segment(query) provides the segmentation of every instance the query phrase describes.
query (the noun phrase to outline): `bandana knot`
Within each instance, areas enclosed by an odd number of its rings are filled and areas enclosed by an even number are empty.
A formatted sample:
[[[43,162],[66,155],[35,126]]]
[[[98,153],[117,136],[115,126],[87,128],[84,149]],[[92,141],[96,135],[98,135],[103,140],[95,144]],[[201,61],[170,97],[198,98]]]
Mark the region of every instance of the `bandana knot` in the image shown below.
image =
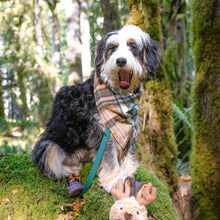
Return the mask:
[[[96,105],[100,116],[105,126],[108,127],[111,133],[118,143],[124,150],[131,136],[133,127],[133,123],[136,119],[138,114],[140,98],[142,94],[142,85],[136,93],[126,95],[122,95],[110,89],[108,85],[104,83],[95,75],[94,86],[94,93]]]

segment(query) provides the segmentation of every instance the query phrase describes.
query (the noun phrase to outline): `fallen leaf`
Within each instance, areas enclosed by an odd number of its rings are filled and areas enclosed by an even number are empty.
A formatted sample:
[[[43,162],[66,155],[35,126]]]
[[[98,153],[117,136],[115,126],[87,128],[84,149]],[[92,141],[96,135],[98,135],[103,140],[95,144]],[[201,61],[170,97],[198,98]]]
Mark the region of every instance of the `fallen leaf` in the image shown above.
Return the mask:
[[[78,199],[76,199],[73,204],[73,212],[77,218],[78,214],[79,216],[79,206],[80,204]]]
[[[73,209],[73,204],[62,204],[64,205],[60,206],[60,208],[63,212],[65,208],[69,208]]]
[[[71,204],[64,204],[61,206],[60,207],[60,208],[63,212],[65,209],[66,208],[70,208],[73,212],[76,217],[79,216],[79,209],[83,207],[85,203],[84,200],[78,199],[77,199]]]
[[[65,214],[59,214],[56,219],[57,220],[71,220],[74,218],[71,216],[72,212]]]
[[[18,189],[14,189],[10,192],[12,192],[12,194],[16,194],[18,191]]]

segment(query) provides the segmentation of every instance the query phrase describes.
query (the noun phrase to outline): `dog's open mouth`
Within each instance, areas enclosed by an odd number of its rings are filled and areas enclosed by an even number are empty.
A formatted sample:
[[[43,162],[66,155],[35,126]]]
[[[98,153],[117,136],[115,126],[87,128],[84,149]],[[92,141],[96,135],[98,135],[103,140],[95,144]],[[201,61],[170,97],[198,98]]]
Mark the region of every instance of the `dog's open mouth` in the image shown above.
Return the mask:
[[[130,85],[131,80],[133,75],[133,72],[130,70],[122,70],[124,69],[120,70],[118,73],[119,79],[119,84],[122,90],[123,89],[128,89]]]

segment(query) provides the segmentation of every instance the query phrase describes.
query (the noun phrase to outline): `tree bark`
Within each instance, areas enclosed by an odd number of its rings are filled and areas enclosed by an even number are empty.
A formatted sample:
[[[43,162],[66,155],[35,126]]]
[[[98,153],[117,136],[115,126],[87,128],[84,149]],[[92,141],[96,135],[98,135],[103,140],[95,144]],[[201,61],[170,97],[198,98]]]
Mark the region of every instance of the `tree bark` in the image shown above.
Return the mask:
[[[173,127],[173,118],[171,100],[171,95],[167,85],[165,69],[162,61],[161,65],[156,74],[156,79],[146,82],[144,86],[144,91],[140,110],[140,114],[143,123],[142,130],[140,134],[140,143],[138,151],[140,160],[148,167],[152,168],[158,176],[168,187],[170,194],[174,193],[177,188],[177,179],[176,165],[177,155]],[[130,17],[127,23],[137,25],[149,34],[153,40],[162,41],[160,22],[159,1],[138,1],[128,0],[130,11]]]
[[[40,15],[40,9],[38,0],[34,0],[34,19],[35,31],[36,51],[36,57],[37,69],[39,76],[38,85],[37,85],[39,101],[39,105],[38,109],[40,118],[40,123],[43,127],[45,125],[47,118],[50,112],[51,102],[52,97],[51,92],[49,86],[49,80],[45,73],[46,72],[43,49],[42,24],[41,26]]]
[[[79,3],[78,1],[68,0],[64,0],[63,3],[65,8],[65,12],[67,25],[67,37],[66,35],[69,54],[69,63],[70,68],[69,81],[71,83],[77,82],[81,82],[82,80],[81,50],[80,31],[80,12]]]
[[[118,7],[118,0],[101,0],[102,14],[103,12],[104,22],[103,28],[104,30],[104,34],[106,34],[111,31],[119,29],[121,24],[120,21],[120,19]]]
[[[186,5],[185,0],[167,0],[163,2],[164,14],[162,18],[162,22],[165,28],[164,34],[165,38],[164,42],[165,60],[166,65],[165,66],[167,73],[169,85],[172,90],[174,99],[175,98],[180,104],[181,102],[185,107],[187,103],[188,94],[186,94],[186,77],[187,79],[186,72],[185,47],[186,43],[185,30],[185,25]]]
[[[29,114],[29,112],[27,102],[26,88],[25,79],[25,75],[24,77],[25,72],[23,71],[25,71],[25,67],[23,66],[19,66],[17,67],[18,83],[19,89],[21,94],[20,95],[22,101],[23,115],[24,119],[28,118]],[[23,65],[22,63],[21,65]]]
[[[2,83],[2,72],[0,68],[0,118],[1,118],[5,119],[4,106],[3,94]]]
[[[55,12],[57,1],[55,0],[46,0],[50,9],[52,16],[51,15],[52,25],[52,36],[53,46],[52,63],[57,67],[55,68],[60,69],[61,65],[61,61],[60,44],[60,40],[59,29],[57,13]]]
[[[89,5],[87,1],[83,0],[81,0],[80,7],[81,8],[80,13],[80,29],[82,46],[81,59],[82,66],[82,70],[83,80],[88,79],[91,74],[91,61],[90,42],[90,28],[88,11]]]
[[[192,114],[194,130],[191,160],[192,184],[194,203],[193,207],[194,219],[210,219],[215,220],[219,219],[220,213],[219,205],[220,203],[220,180],[219,176],[220,172],[220,113],[220,60],[219,56],[220,52],[220,0],[209,1],[197,0],[193,0],[192,3],[192,43],[194,56],[194,60],[196,69],[193,88],[193,114]]]

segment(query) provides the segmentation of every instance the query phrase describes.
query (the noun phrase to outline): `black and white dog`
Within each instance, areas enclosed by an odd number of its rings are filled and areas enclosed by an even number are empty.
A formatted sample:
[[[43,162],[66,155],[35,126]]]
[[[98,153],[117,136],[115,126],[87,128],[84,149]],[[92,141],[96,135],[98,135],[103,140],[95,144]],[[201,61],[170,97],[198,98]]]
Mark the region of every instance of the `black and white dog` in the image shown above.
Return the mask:
[[[105,127],[97,109],[94,97],[94,73],[88,80],[80,84],[62,87],[56,95],[53,105],[51,116],[47,124],[45,132],[41,136],[40,140],[36,144],[32,153],[32,159],[40,170],[49,177],[55,176],[57,178],[67,177],[71,174],[78,175],[83,163],[89,161],[93,161],[96,155],[105,130]],[[150,36],[138,27],[133,25],[125,25],[122,29],[108,33],[97,45],[95,63],[95,71],[98,78],[108,85],[108,87],[120,94],[127,95],[135,93],[143,81],[150,76],[154,76],[154,71],[159,62],[159,47],[157,42],[150,39]],[[131,136],[125,148],[122,148],[111,134],[107,144],[98,173],[100,184],[110,193],[112,184],[120,178],[124,179],[128,176],[132,176],[136,171],[138,164],[135,158],[135,146],[139,129],[139,118],[132,122],[133,127]],[[130,73],[122,78],[119,73],[122,69]]]

